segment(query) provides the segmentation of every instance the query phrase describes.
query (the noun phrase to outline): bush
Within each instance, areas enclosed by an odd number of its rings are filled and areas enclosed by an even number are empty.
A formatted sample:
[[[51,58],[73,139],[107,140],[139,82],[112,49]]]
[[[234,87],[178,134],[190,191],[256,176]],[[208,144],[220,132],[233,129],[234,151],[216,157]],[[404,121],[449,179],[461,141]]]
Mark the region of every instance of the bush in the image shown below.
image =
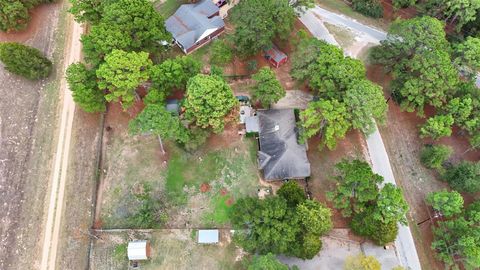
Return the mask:
[[[421,151],[421,155],[420,159],[423,165],[428,168],[433,169],[442,169],[443,164],[448,160],[453,151],[450,147],[443,145],[428,145],[423,147]]]
[[[233,52],[231,47],[223,40],[217,39],[212,43],[210,60],[211,64],[219,65],[223,65],[227,64],[232,61],[233,57]]]
[[[295,181],[291,180],[281,186],[281,188],[277,191],[277,195],[284,198],[287,202],[288,207],[294,207],[303,202],[307,199],[306,198],[304,191]]]
[[[464,161],[457,165],[449,167],[443,177],[449,184],[452,188],[461,192],[468,192],[472,193],[480,191],[480,162],[473,163],[473,162]]]
[[[354,233],[368,238],[375,242],[378,245],[382,246],[395,240],[398,232],[398,226],[396,222],[383,223],[375,219],[373,214],[374,212],[372,208],[370,208],[358,214],[354,215],[352,220],[349,225]]]
[[[48,77],[52,69],[52,62],[48,59],[37,49],[17,43],[0,43],[0,59],[5,65],[5,69],[11,72],[33,80]]]
[[[379,18],[383,17],[383,7],[379,1],[377,0],[353,0],[352,3],[352,8],[356,11],[364,15],[375,18]]]
[[[415,5],[416,0],[393,0],[392,3],[395,9],[406,8]]]
[[[348,256],[345,262],[344,270],[381,270],[381,265],[375,257],[371,256],[367,256],[363,254],[359,254],[355,256]]]

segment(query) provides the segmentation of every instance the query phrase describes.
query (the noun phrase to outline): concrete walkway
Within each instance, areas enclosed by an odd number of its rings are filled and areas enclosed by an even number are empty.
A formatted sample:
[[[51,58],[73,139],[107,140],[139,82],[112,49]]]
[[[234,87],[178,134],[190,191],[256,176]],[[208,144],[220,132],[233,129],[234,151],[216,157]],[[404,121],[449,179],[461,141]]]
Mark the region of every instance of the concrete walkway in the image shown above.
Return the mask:
[[[316,6],[305,13],[300,19],[316,38],[322,39],[331,44],[338,46],[338,42],[331,42],[330,37],[333,37],[330,33],[324,33],[324,28],[323,22],[328,22],[335,25],[345,27],[351,30],[361,38],[377,44],[382,40],[386,39],[386,33],[372,27],[364,25],[348,17],[334,13]],[[383,141],[377,127],[374,133],[367,138],[367,142],[368,150],[374,172],[384,177],[386,183],[391,183],[396,185],[393,173]],[[412,270],[420,270],[421,268],[410,227],[399,224],[399,232],[395,244],[397,252],[401,265]],[[325,39],[322,37],[329,37]]]

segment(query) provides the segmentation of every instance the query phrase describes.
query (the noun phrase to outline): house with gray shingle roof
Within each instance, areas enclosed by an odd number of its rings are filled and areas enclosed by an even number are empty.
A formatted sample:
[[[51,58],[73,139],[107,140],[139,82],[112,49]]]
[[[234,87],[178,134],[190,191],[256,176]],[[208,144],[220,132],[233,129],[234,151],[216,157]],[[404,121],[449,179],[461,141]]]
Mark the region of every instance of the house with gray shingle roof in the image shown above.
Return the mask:
[[[210,0],[204,0],[197,3],[191,4],[184,4],[180,6],[174,14],[165,21],[166,28],[172,35],[175,42],[185,54],[188,54],[199,48],[209,42],[224,31],[225,27],[224,21],[219,15],[220,8]]]
[[[307,149],[305,144],[300,144],[298,140],[298,130],[296,126],[295,114],[293,109],[272,109],[270,110],[258,110],[257,113],[259,130],[258,135],[259,142],[258,161],[259,168],[263,173],[264,179],[268,181],[274,180],[303,179],[309,177],[311,172],[310,164],[307,155]]]

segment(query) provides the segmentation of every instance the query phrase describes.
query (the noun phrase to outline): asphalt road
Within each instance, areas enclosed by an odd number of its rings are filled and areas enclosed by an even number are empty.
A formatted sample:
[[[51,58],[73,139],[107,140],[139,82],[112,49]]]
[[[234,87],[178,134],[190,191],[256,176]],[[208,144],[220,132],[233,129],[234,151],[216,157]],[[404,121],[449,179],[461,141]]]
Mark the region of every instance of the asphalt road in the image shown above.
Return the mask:
[[[304,24],[312,33],[316,37],[332,44],[338,46],[338,42],[330,42],[334,38],[328,31],[323,24],[325,22],[344,27],[351,30],[362,38],[374,43],[378,43],[386,38],[386,33],[372,27],[364,25],[348,17],[334,13],[316,6],[302,15],[300,19]],[[374,133],[367,137],[367,144],[369,153],[373,168],[373,171],[384,177],[386,183],[396,184],[387,153],[381,136],[377,127]],[[420,270],[421,268],[410,227],[399,224],[399,232],[395,244],[399,259],[403,266],[413,270]]]

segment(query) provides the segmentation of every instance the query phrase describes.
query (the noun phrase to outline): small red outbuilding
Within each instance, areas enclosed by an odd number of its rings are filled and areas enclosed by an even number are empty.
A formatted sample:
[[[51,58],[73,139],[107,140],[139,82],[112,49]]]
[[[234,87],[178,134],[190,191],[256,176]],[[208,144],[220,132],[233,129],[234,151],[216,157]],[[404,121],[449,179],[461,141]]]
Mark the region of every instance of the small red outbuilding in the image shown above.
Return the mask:
[[[277,68],[281,65],[287,62],[288,58],[288,57],[285,53],[281,51],[275,45],[271,45],[273,46],[269,49],[264,50],[264,56],[273,66]]]

